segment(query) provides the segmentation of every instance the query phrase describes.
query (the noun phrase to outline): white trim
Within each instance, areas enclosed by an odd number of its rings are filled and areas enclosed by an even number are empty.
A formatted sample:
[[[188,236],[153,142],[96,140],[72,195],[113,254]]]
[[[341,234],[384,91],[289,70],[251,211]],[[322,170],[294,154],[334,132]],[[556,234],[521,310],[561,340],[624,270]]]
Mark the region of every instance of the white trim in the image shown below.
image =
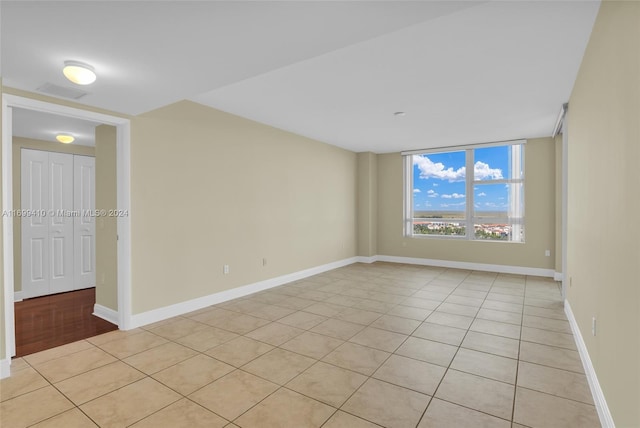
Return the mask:
[[[581,358],[597,411],[602,427],[607,428],[615,428],[615,424],[607,404],[605,397],[598,380],[579,327],[575,318],[568,300],[564,300],[564,310],[571,327],[579,354]]]
[[[562,131],[563,124],[566,114],[568,107],[568,103],[564,103],[561,107],[559,114],[553,129],[551,137],[554,138]]]
[[[562,282],[563,280],[563,274],[560,272],[554,272],[554,273],[553,277],[555,281]]]
[[[568,242],[568,231],[567,227],[568,221],[568,151],[568,128],[570,120],[568,112],[568,104],[564,116],[561,130],[562,134],[562,165],[561,178],[562,182],[561,199],[561,258],[562,272],[568,272],[567,254]],[[563,299],[567,299],[568,278],[563,275],[562,286],[562,295]]]
[[[131,316],[131,321],[128,328],[132,329],[201,309],[210,306],[265,290],[331,270],[356,263],[373,263],[377,261],[421,265],[435,266],[473,270],[550,277],[554,276],[553,270],[537,268],[486,264],[415,258],[377,255],[370,257],[359,256],[345,259],[308,269],[242,286],[183,302],[163,307]]]
[[[2,188],[3,210],[13,209],[12,168],[12,108],[20,108],[70,117],[116,126],[117,130],[117,172],[118,210],[127,210],[129,217],[118,217],[118,299],[119,315],[118,324],[120,328],[126,328],[130,323],[131,265],[131,256],[130,227],[131,223],[130,196],[130,119],[114,116],[37,100],[9,94],[2,93],[2,155]],[[0,355],[0,358],[10,359],[15,353],[15,334],[13,300],[14,273],[13,268],[13,222],[11,216],[3,217],[4,281],[5,355]]]
[[[546,277],[554,277],[554,271],[550,269],[527,267],[478,263],[443,260],[392,256],[379,255],[375,256],[377,261],[408,264],[432,266],[461,269],[481,271],[537,276]]]
[[[2,379],[10,376],[11,373],[10,368],[11,363],[11,359],[3,359],[1,360],[0,361],[0,379]]]
[[[102,305],[95,303],[94,308],[93,315],[103,319],[113,324],[118,325],[119,320],[119,316],[118,311],[108,308]]]
[[[15,291],[14,294],[14,302],[19,302],[23,301],[24,297],[23,298],[24,294],[23,291]]]
[[[3,292],[4,302],[4,355],[0,355],[3,360],[8,360],[10,365],[11,356],[15,355],[15,328],[13,295],[14,291],[13,246],[13,216],[3,216],[3,252],[4,288]],[[12,181],[12,109],[6,96],[3,93],[2,102],[2,205],[3,210],[11,211],[13,208]]]
[[[156,309],[138,314],[132,315],[131,320],[130,328],[135,328],[177,316],[213,305],[268,289],[294,281],[359,262],[360,257],[353,257],[345,259],[277,277],[242,286],[183,302]]]

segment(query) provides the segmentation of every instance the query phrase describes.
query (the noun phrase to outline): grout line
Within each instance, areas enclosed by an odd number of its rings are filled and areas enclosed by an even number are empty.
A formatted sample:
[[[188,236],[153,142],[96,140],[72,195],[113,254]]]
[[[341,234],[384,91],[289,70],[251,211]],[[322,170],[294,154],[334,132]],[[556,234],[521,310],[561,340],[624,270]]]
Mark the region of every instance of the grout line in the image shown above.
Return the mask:
[[[514,388],[513,397],[511,418],[512,424],[515,423],[514,418],[515,420],[516,400],[517,393],[518,387],[518,378],[520,362],[520,357],[522,341],[522,323],[524,323],[524,301],[523,304],[523,311],[521,317],[521,323],[520,334],[519,338],[517,359],[516,368],[516,373],[514,383]],[[525,294],[526,296],[527,281],[527,277],[525,277]]]
[[[462,344],[469,330],[468,328],[463,337],[458,345],[456,350],[444,372],[440,380],[436,386],[431,397],[427,406],[418,420],[418,425],[420,424],[434,399],[444,379],[449,371],[454,360],[459,351]],[[464,280],[464,279],[448,294],[447,298],[451,295]],[[439,306],[434,309],[434,313],[438,308],[442,305],[437,305]],[[471,272],[464,278],[466,279],[471,273]],[[473,322],[473,320],[469,326],[470,329]],[[441,304],[444,303],[445,299]]]
[[[405,306],[407,305],[402,305],[406,299],[413,297],[418,297],[414,295],[421,291],[430,291],[428,290],[424,290],[424,288],[429,286],[430,284],[435,286],[440,287],[448,288],[449,286],[437,284],[431,284],[432,282],[444,278],[440,278],[449,271],[455,272],[460,270],[456,269],[441,269],[437,275],[433,277],[426,279],[422,279],[413,282],[414,284],[417,282],[427,281],[423,286],[419,288],[415,288],[403,287],[403,289],[411,290],[413,292],[409,295],[399,294],[392,293],[387,291],[389,286],[385,286],[384,284],[376,283],[371,284],[368,288],[355,288],[365,291],[373,293],[387,294],[393,296],[400,297],[404,298],[399,303],[395,303],[385,312],[378,312],[378,310],[356,308],[352,307],[361,303],[365,300],[371,300],[376,302],[380,302],[381,304],[386,303],[386,301],[367,298],[345,295],[335,292],[324,292],[328,294],[333,294],[333,296],[328,297],[324,300],[320,301],[314,300],[313,304],[301,309],[287,308],[294,311],[292,313],[276,319],[274,320],[268,319],[261,317],[256,317],[266,320],[270,323],[277,322],[281,319],[299,312],[304,312],[309,313],[304,310],[313,305],[320,303],[333,304],[331,305],[343,306],[343,305],[331,303],[325,301],[335,296],[341,296],[345,297],[359,300],[360,301],[350,306],[345,306],[342,312],[346,311],[349,309],[355,309],[374,313],[379,314],[377,318],[371,322],[365,325],[359,323],[355,323],[363,328],[358,332],[353,335],[348,339],[344,339],[338,338],[321,333],[316,333],[333,339],[343,341],[338,347],[334,348],[326,354],[320,358],[310,357],[306,355],[300,354],[298,352],[287,350],[286,351],[295,353],[304,357],[313,359],[314,361],[310,366],[303,370],[283,385],[278,385],[278,388],[268,395],[261,400],[249,409],[244,412],[243,414],[249,411],[275,393],[281,389],[285,389],[293,391],[285,385],[290,382],[294,379],[300,376],[312,367],[316,365],[320,362],[345,370],[348,370],[355,373],[362,375],[362,373],[359,373],[344,367],[337,366],[333,364],[322,360],[324,358],[346,343],[348,342],[356,345],[361,346],[383,352],[389,353],[389,355],[378,367],[372,374],[367,376],[364,382],[344,401],[340,407],[345,403],[348,402],[351,397],[359,391],[362,386],[370,379],[375,379],[378,381],[398,386],[411,391],[425,395],[429,397],[429,401],[419,420],[419,421],[423,418],[426,411],[435,397],[437,391],[449,370],[453,370],[451,366],[457,355],[459,351],[462,347],[462,343],[463,343],[470,330],[471,326],[476,319],[484,319],[478,317],[478,313],[483,309],[483,306],[486,301],[491,299],[488,298],[492,290],[495,285],[496,280],[499,278],[499,274],[495,276],[492,281],[492,285],[489,287],[488,291],[484,292],[485,296],[483,300],[481,306],[477,307],[476,312],[474,317],[441,311],[437,310],[445,303],[451,303],[446,301],[449,297],[453,295],[457,297],[466,298],[473,298],[480,299],[476,297],[454,294],[456,290],[458,290],[460,286],[464,284],[467,279],[472,275],[474,271],[468,271],[466,275],[459,281],[455,287],[451,289],[444,299],[438,303],[438,304],[433,310],[429,310],[430,312],[428,316],[424,319],[420,321],[414,319],[397,316],[396,317],[409,320],[418,322],[419,324],[408,334],[386,329],[386,328],[373,327],[372,325],[381,318],[385,316],[395,316],[388,313],[393,310],[399,306]],[[459,330],[465,330],[465,333],[462,339],[458,345],[456,351],[454,355],[451,359],[448,366],[446,367],[435,364],[437,366],[445,368],[445,371],[437,386],[436,387],[432,396],[423,392],[417,391],[408,387],[394,384],[394,383],[375,378],[373,377],[379,368],[383,366],[393,355],[400,355],[396,354],[397,350],[411,337],[418,337],[412,335],[419,327],[425,323],[429,323],[428,319],[437,311],[438,313],[442,313],[457,316],[464,316],[468,318],[473,318],[468,328]],[[262,327],[258,327],[248,332],[243,334],[239,334],[230,330],[226,330],[217,326],[194,320],[188,317],[178,316],[171,319],[163,320],[167,322],[160,325],[156,325],[152,328],[159,328],[166,324],[173,322],[172,320],[177,320],[181,319],[184,320],[188,320],[204,325],[208,327],[217,328],[226,331],[230,331],[235,334],[239,336],[214,346],[213,347],[203,351],[201,351],[179,343],[176,341],[180,338],[174,339],[170,339],[155,333],[151,331],[153,329],[147,329],[143,328],[142,330],[150,333],[160,337],[164,340],[166,340],[166,342],[149,348],[133,354],[129,355],[123,358],[128,358],[132,356],[137,355],[155,348],[168,343],[174,343],[180,346],[184,346],[185,348],[192,349],[198,353],[187,358],[163,368],[157,372],[162,371],[195,357],[198,355],[204,355],[215,360],[233,367],[232,371],[222,376],[194,391],[189,394],[190,395],[211,384],[221,379],[237,370],[240,370],[246,373],[242,368],[237,368],[223,361],[217,359],[205,353],[217,347],[222,346],[240,337],[244,337],[252,331],[253,331]],[[395,347],[394,351],[390,352],[371,347],[372,346],[362,345],[354,342],[350,342],[351,339],[367,328],[378,328],[381,330],[401,335],[406,336],[402,342],[399,346]],[[310,313],[310,314],[321,316],[325,318],[323,321],[310,327],[305,329],[300,329],[304,331],[302,332],[284,342],[283,344],[276,346],[271,350],[266,353],[257,356],[251,360],[244,364],[245,365],[271,352],[275,349],[286,350],[280,346],[289,341],[294,339],[300,335],[310,331],[319,325],[329,320],[333,319],[340,320],[339,318],[334,318],[340,314],[329,317],[322,315]],[[145,373],[141,372],[145,376],[140,379],[134,381],[106,393],[100,396],[101,397],[116,391],[134,383],[138,382],[147,378],[151,378],[151,379],[172,390],[174,389],[170,387],[152,377],[152,375],[148,375]],[[204,408],[209,411],[211,410],[203,406],[198,403],[196,403],[187,396],[180,393],[176,391],[180,396],[177,400],[150,414],[141,419],[143,419],[148,417],[162,410],[180,400],[184,397],[199,406]],[[517,388],[518,364],[516,367],[516,379],[513,384],[505,383],[514,387],[514,398],[512,410],[512,415],[511,419],[513,420],[514,413],[515,409],[515,395]],[[356,283],[364,283],[364,281],[359,281],[353,278],[348,278],[336,277],[331,279],[333,282],[342,281],[344,280]],[[521,322],[520,327],[520,334],[518,350],[518,356],[517,361],[519,365],[520,358],[520,346],[522,342],[522,331],[524,327]],[[223,308],[223,309],[231,311],[238,314],[241,314],[255,317],[255,315],[252,315],[251,311],[240,312],[233,309],[229,309]],[[67,379],[71,379],[71,378],[85,374],[93,370],[99,369],[107,365],[102,366],[93,368],[82,373],[79,373]],[[259,301],[255,301],[265,306],[274,306],[283,307],[276,304],[278,303],[271,303]],[[523,297],[523,303],[520,305],[524,308],[525,304],[524,301],[526,298],[527,277],[525,275],[525,294]],[[322,403],[331,407],[334,406],[321,402],[321,401],[296,391],[295,392],[311,399]],[[140,372],[140,371],[123,360],[114,355],[113,356],[118,360],[116,361],[121,361],[134,369]],[[98,345],[88,342],[90,344],[94,347],[97,348],[110,355],[112,355],[107,351],[103,349]],[[55,388],[59,392],[66,397],[57,387],[43,376],[47,383]],[[434,364],[427,361],[420,360],[416,358],[401,356],[404,358],[409,358],[415,361],[424,362],[430,364]],[[471,373],[471,375],[495,381],[502,382],[495,379],[487,378],[487,377]],[[24,360],[27,365],[35,370],[38,374],[42,376],[42,374],[34,367],[25,360]],[[579,401],[564,397],[556,396],[562,398],[563,398],[580,403],[587,405],[589,405],[588,403],[584,403]],[[237,301],[248,300],[252,296],[242,296],[244,297],[236,300]],[[331,285],[331,282],[327,282],[325,283],[317,283],[317,285],[322,286],[326,286]],[[327,420],[331,419],[341,408],[337,408]],[[559,349],[572,350],[561,347],[557,347],[553,345],[539,344],[541,345],[555,347]],[[542,317],[537,316],[539,315],[532,315],[539,318],[552,319],[552,320],[563,321],[554,318]],[[452,283],[459,280],[457,278],[453,278],[453,280],[446,279],[446,282]],[[540,330],[549,331],[554,333],[567,334],[571,333],[564,333],[551,330],[542,329]],[[481,351],[475,351],[480,352],[490,355],[496,355],[489,352]],[[508,313],[513,313],[508,311],[502,311],[499,309],[491,309],[493,310]],[[563,370],[569,372],[576,373],[569,370],[552,367],[559,370]],[[520,314],[523,321],[525,315],[523,310]],[[538,391],[538,392],[553,396],[555,396],[554,394],[550,394],[542,391]],[[194,333],[195,332],[190,332],[180,337],[184,337]],[[447,327],[452,327],[452,326],[441,324],[435,324],[437,325]],[[488,415],[490,414],[480,411],[476,409],[471,409]],[[307,286],[299,288],[303,289],[310,288],[312,287],[307,285]],[[466,406],[461,405],[457,403],[452,403],[466,408]],[[73,406],[79,409],[79,405],[77,406],[72,402]],[[487,333],[479,332],[479,333],[492,335],[492,333]],[[380,277],[375,275],[370,278],[375,278]],[[416,308],[426,311],[428,309],[420,308]],[[501,321],[488,320],[488,321],[499,322],[503,322]],[[99,398],[99,396],[89,401],[89,402]],[[363,419],[362,417],[357,415],[352,416],[357,417]],[[288,326],[287,324],[281,323],[277,323],[279,324]],[[516,305],[516,304],[509,302],[502,302],[507,303]],[[462,304],[463,306],[474,307],[476,306],[470,306]],[[288,294],[283,300],[289,298]],[[217,306],[217,305],[215,306],[211,306],[214,310]],[[505,323],[505,324],[516,325],[518,324]],[[502,337],[504,336],[493,335],[497,337]],[[399,268],[396,270],[400,271],[403,269]],[[257,340],[252,338],[248,337],[248,339]],[[267,378],[266,380],[273,383],[275,382],[270,381]],[[67,356],[62,356],[58,358],[63,358]],[[341,410],[346,413],[351,414],[351,413]],[[433,342],[440,343],[442,342],[434,341]],[[493,415],[489,416],[496,417],[498,416]],[[262,308],[258,308],[257,310],[264,309]],[[480,283],[476,285],[484,285]],[[241,416],[240,414],[235,420]],[[544,366],[545,365],[538,364],[538,365]],[[394,274],[398,274],[395,271]],[[313,300],[312,298],[307,300]],[[459,304],[458,302],[453,304]],[[288,327],[294,327],[293,325]],[[113,340],[119,340],[118,338]],[[536,341],[531,343],[537,343]],[[532,364],[536,364],[538,363],[530,363]],[[442,401],[448,401],[447,399]],[[381,290],[382,287],[386,287],[384,288]],[[254,376],[256,375],[249,373]],[[282,286],[287,286],[286,284]],[[439,292],[438,290],[434,292]],[[544,300],[543,298],[539,300]],[[495,302],[500,302],[499,300]],[[228,301],[224,303],[229,303]],[[344,322],[349,322],[348,320]],[[264,325],[269,325],[268,323]],[[456,326],[452,328],[457,328]],[[531,328],[536,328],[535,326]],[[269,344],[271,346],[275,345]],[[509,358],[508,356],[504,358]],[[112,342],[110,341],[105,343]],[[408,306],[412,308],[412,306]],[[53,417],[58,415],[54,415]],[[360,277],[357,278],[360,279]]]

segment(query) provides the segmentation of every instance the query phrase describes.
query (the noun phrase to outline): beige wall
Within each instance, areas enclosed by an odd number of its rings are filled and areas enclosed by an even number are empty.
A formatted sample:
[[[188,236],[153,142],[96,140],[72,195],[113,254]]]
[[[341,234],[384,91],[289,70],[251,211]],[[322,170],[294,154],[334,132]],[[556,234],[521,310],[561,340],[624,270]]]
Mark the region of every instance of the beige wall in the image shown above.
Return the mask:
[[[358,217],[357,221],[358,231],[358,255],[369,257],[377,254],[377,155],[370,152],[364,152],[357,155],[358,167],[358,187],[357,191],[358,203]]]
[[[640,231],[636,224],[640,210],[640,175],[638,167],[640,150],[640,3],[604,1],[601,5],[569,102],[568,132],[569,143],[568,152],[568,248],[567,275],[570,279],[568,298],[616,425],[620,427],[640,427]],[[597,318],[597,336],[591,334],[592,316]]]
[[[378,155],[378,222],[377,243],[378,255],[395,256],[502,265],[549,269],[554,269],[555,261],[554,253],[555,243],[555,148],[553,139],[549,138],[529,139],[525,147],[525,243],[515,243],[457,240],[442,238],[408,238],[403,236],[403,166],[402,157],[399,153]],[[546,257],[544,252],[551,249],[552,257]]]
[[[117,289],[117,217],[110,216],[96,218],[96,303],[116,311],[118,310]],[[116,128],[108,125],[100,125],[95,129],[96,189],[96,210],[104,210],[108,211],[117,208],[117,181],[116,154],[117,144]]]
[[[70,144],[63,144],[56,141],[46,141],[30,139],[18,137],[13,137],[12,161],[13,169],[12,173],[13,179],[13,207],[15,211],[21,209],[21,148],[31,149],[54,152],[94,156],[95,152],[94,148],[90,147]],[[14,217],[13,225],[14,249],[14,291],[22,291],[22,283],[21,268],[22,264],[21,253],[21,217]]]
[[[134,314],[347,258],[356,256],[356,189],[357,159],[354,153],[270,127],[191,102],[184,101],[135,117],[132,121],[131,157],[132,304]],[[230,265],[230,274],[223,275],[223,264]]]

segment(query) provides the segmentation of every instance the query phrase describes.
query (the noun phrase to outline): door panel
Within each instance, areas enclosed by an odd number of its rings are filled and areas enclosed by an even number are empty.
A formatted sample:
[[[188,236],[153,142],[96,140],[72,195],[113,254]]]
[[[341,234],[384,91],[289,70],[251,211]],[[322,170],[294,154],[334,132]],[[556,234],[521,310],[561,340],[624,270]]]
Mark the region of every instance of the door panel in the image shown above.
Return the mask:
[[[29,247],[31,255],[30,262],[31,260],[31,268],[29,269],[31,281],[44,281],[45,279],[46,267],[44,263],[46,257],[45,253],[46,245],[45,240],[41,238],[34,238],[30,240],[30,247]]]
[[[75,253],[74,258],[76,262],[74,271],[75,281],[75,289],[79,289],[96,286],[95,259],[95,218],[94,214],[95,206],[95,158],[75,155],[74,160],[74,210],[81,215],[74,218],[74,234],[75,244],[74,249]]]
[[[92,250],[94,246],[93,236],[87,235],[83,235],[80,240],[81,244],[80,252],[82,255],[81,260],[80,273],[84,275],[85,274],[91,274],[95,269],[93,265],[92,254]]]
[[[70,291],[74,289],[74,259],[73,196],[73,174],[73,154],[49,153],[49,209],[50,215],[47,216],[49,223],[49,255],[51,262],[50,266],[51,270],[50,285],[51,293]]]
[[[42,215],[28,215],[21,218],[22,248],[21,252],[22,262],[22,290],[25,298],[43,295],[50,293],[49,269],[49,261],[47,244],[48,240],[48,228],[47,217]],[[48,208],[48,153],[34,150],[21,149],[21,206],[22,212],[32,214],[46,212]]]
[[[64,237],[53,237],[51,246],[53,250],[52,255],[52,278],[59,278],[64,277],[65,273],[65,257],[63,257],[64,251],[65,241]]]

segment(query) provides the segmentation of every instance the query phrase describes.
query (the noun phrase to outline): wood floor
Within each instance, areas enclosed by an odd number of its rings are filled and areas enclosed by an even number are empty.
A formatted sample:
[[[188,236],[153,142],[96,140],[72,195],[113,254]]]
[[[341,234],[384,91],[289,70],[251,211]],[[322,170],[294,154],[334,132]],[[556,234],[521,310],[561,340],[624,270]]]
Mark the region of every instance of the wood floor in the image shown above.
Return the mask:
[[[92,314],[95,301],[95,288],[81,290],[34,298],[15,303],[16,351],[16,358],[83,339],[117,329],[117,326],[97,317]]]

